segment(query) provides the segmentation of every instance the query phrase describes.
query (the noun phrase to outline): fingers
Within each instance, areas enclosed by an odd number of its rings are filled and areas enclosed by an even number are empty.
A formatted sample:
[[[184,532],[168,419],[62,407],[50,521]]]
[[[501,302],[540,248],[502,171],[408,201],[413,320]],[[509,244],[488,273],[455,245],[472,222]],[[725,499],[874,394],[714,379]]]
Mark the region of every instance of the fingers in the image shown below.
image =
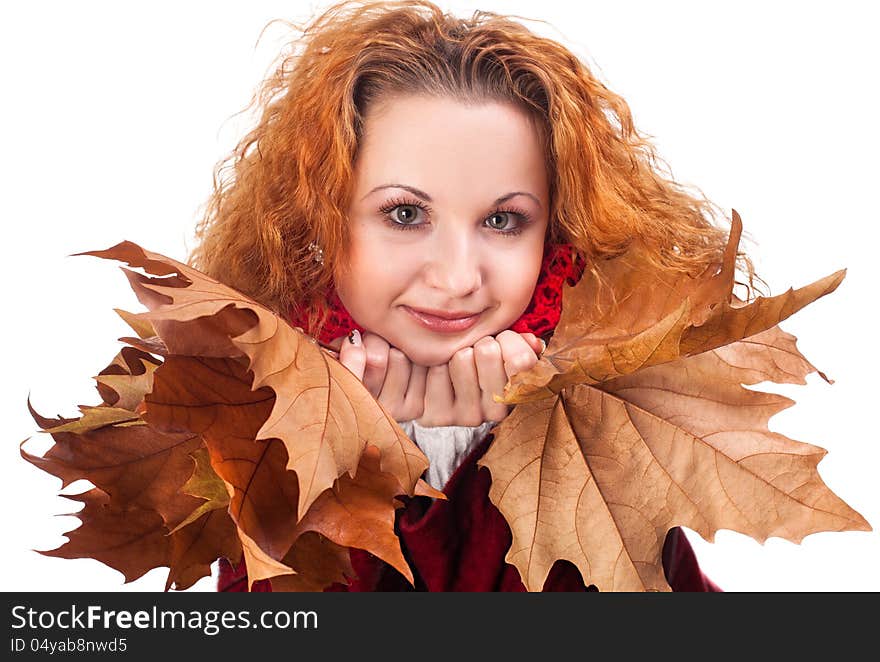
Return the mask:
[[[395,419],[399,421],[414,420],[422,417],[424,412],[426,387],[428,367],[416,365],[410,363],[410,377],[403,403],[403,409],[399,417]]]
[[[354,329],[349,336],[343,336],[335,339],[330,343],[331,347],[338,348],[339,352],[338,360],[360,379],[374,397],[378,397],[385,379],[388,364],[389,344],[382,337],[372,333],[365,333],[362,337],[359,331]]]
[[[368,332],[364,334],[363,342],[366,354],[366,366],[363,377],[364,385],[373,396],[378,399],[384,383],[388,366],[390,345],[384,338],[376,334]]]
[[[519,334],[534,351],[536,355],[540,357],[543,352],[546,348],[546,344],[543,340],[539,338],[533,333],[527,332],[528,333]]]
[[[501,396],[511,376],[534,367],[545,344],[532,333],[521,334],[507,329],[495,337],[488,336],[454,354],[448,363],[428,368],[414,365],[404,353],[390,346],[383,337],[365,332],[363,339],[357,331],[352,332],[353,343],[346,338],[333,340],[333,345],[339,347],[339,361],[362,381],[371,394],[399,421],[416,420],[422,425],[431,427],[451,425],[476,426],[486,421],[501,421],[510,413],[510,406],[495,401],[494,395]]]
[[[508,378],[503,366],[502,349],[498,341],[490,335],[479,340],[474,346],[475,359],[479,384],[481,391],[481,402],[485,420],[498,421],[503,420],[509,412],[509,406],[495,401],[493,396],[502,394]]]
[[[419,387],[418,369],[415,383],[411,390],[412,372],[418,366],[413,366],[407,356],[401,351],[395,348],[390,348],[388,355],[388,367],[378,400],[397,421],[412,420],[422,415],[424,400],[424,374],[427,369],[422,367],[421,387]]]
[[[389,411],[394,407],[401,407],[410,377],[410,362],[400,350],[389,347],[387,355],[387,367],[381,389],[377,398]]]
[[[359,332],[355,329],[350,336],[354,343],[344,336],[339,346],[339,355],[338,360],[356,376],[359,380],[363,380],[367,358],[366,352]]]
[[[423,415],[426,386],[427,367],[414,366],[403,352],[390,346],[384,338],[376,334],[366,332],[362,338],[356,329],[352,333],[355,343],[350,342],[347,336],[335,339],[329,345],[339,348],[339,360],[362,381],[365,387],[396,420],[400,421],[417,419]]]
[[[457,425],[476,426],[481,425],[484,420],[483,415],[482,396],[474,354],[474,348],[467,347],[457,351],[449,361],[449,373],[454,393],[454,402],[453,409]]]
[[[506,330],[495,337],[501,349],[505,374],[509,378],[519,372],[530,369],[539,361],[533,346],[519,333],[510,330]],[[533,334],[526,334],[533,337]],[[540,341],[538,341],[539,346],[540,350]]]
[[[427,368],[424,402],[424,409],[422,417],[418,420],[419,424],[425,427],[432,427],[450,425],[454,422],[453,414],[454,398],[454,392],[449,373],[449,364],[445,363]]]

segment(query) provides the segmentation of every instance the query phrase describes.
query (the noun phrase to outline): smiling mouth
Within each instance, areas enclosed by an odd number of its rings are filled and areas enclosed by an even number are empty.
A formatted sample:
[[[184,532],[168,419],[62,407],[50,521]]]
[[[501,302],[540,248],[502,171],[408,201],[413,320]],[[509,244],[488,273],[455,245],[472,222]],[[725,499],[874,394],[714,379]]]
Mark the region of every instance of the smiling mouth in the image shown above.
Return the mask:
[[[462,317],[450,317],[437,315],[421,310],[414,309],[408,306],[402,306],[412,318],[423,327],[433,331],[450,333],[459,332],[471,328],[477,321],[481,315],[482,311],[478,313]],[[452,315],[460,315],[460,313],[452,313]]]

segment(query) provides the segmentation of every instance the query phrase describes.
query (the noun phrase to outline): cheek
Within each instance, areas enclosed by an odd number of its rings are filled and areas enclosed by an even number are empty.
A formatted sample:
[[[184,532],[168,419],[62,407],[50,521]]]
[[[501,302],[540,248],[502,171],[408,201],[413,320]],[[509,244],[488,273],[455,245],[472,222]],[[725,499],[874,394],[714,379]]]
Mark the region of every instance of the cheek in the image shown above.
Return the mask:
[[[524,309],[532,297],[539,274],[541,263],[541,252],[536,256],[533,251],[515,256],[508,256],[496,262],[493,280],[497,285],[496,293],[499,300],[504,302],[504,307],[508,309]]]
[[[370,280],[372,275],[370,271],[374,263],[366,257],[369,251],[365,249],[364,242],[354,235],[346,260],[345,270],[337,273],[335,277],[336,289],[341,300],[350,313],[356,313],[363,296],[362,285]]]
[[[361,232],[353,234],[351,247],[349,254],[347,271],[338,277],[337,288],[340,298],[352,314],[357,313],[358,318],[373,319],[380,309],[400,294],[401,284],[405,282],[407,266],[403,258],[381,237],[369,232]]]

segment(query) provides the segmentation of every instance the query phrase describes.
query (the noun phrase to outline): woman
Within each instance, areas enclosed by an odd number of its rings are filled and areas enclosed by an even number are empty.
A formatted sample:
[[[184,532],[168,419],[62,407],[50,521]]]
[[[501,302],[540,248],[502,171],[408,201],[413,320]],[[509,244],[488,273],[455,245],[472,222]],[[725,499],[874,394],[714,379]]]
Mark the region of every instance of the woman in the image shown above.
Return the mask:
[[[510,544],[510,529],[487,497],[490,477],[475,465],[492,440],[491,430],[511,409],[494,399],[511,376],[534,365],[559,320],[563,282],[574,283],[600,260],[622,254],[635,238],[650,249],[645,268],[698,273],[717,260],[728,238],[710,202],[691,195],[658,171],[652,148],[635,130],[626,102],[598,82],[585,65],[561,45],[534,34],[510,19],[478,11],[470,20],[448,16],[429,2],[362,4],[342,2],[307,26],[294,54],[283,59],[261,93],[262,119],[230,156],[199,228],[200,243],[190,259],[194,266],[259,300],[331,347],[430,458],[427,481],[447,494],[447,502],[414,497],[399,512],[397,531],[420,590],[525,590],[515,569],[503,561]],[[663,556],[666,578],[675,590],[718,590],[701,572],[680,528],[668,534]],[[400,574],[371,555],[352,551],[357,578],[338,590],[404,590],[411,588]],[[575,566],[559,560],[548,577],[543,590],[586,590]],[[221,567],[220,590],[246,588],[242,567],[235,573],[228,564]],[[750,262],[740,255],[740,262],[751,278]]]

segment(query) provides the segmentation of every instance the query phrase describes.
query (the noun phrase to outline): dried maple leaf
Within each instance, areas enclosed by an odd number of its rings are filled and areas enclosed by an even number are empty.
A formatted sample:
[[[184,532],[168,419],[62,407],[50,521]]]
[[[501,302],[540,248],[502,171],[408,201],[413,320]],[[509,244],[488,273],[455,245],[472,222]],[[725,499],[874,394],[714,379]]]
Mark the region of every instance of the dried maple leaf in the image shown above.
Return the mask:
[[[75,514],[82,522],[81,526],[67,533],[68,542],[54,550],[40,552],[45,555],[60,558],[90,558],[98,560],[121,572],[127,582],[133,581],[155,567],[170,566],[166,589],[173,585],[180,590],[188,588],[200,578],[211,574],[210,565],[221,555],[236,561],[241,554],[228,517],[216,510],[171,535],[161,516],[154,510],[130,505],[125,507],[114,504],[109,495],[96,488],[82,494],[64,497],[84,504],[83,509]]]
[[[109,365],[96,376],[97,388],[106,405],[127,410],[134,411],[143,398],[144,394],[150,391],[152,387],[152,373],[160,362],[149,353],[132,347],[124,347]]]
[[[401,551],[399,540],[394,530],[394,510],[399,504],[395,497],[401,494],[398,481],[391,475],[380,470],[379,450],[370,445],[364,452],[355,477],[342,476],[334,488],[323,493],[299,524],[298,531],[302,533],[313,531],[342,546],[353,547],[369,551],[395,568],[413,584],[413,575]]]
[[[254,582],[286,575],[296,575],[295,570],[284,563],[275,559],[266,552],[239,527],[238,536],[241,540],[243,555],[248,574],[248,589],[250,590]]]
[[[235,525],[224,510],[214,509],[168,534],[171,544],[171,556],[169,560],[169,572],[165,587],[167,591],[172,585],[178,590],[186,589],[198,580],[211,574],[211,564],[219,558],[225,558],[234,564],[238,563],[242,554],[241,543],[235,532]]]
[[[288,470],[287,447],[277,439],[257,440],[257,435],[274,406],[275,393],[266,387],[251,391],[252,375],[241,360],[168,356],[162,366],[155,371],[154,390],[146,396],[146,419],[154,429],[170,434],[185,430],[196,433],[204,440],[210,456],[210,469],[225,483],[229,496],[229,513],[236,524],[244,547],[250,581],[294,572],[282,562],[299,537],[307,531],[315,531],[340,546],[365,549],[393,565],[412,580],[411,574],[401,552],[399,540],[393,531],[395,498],[406,490],[396,476],[381,471],[378,451],[373,445],[365,449],[354,477],[344,474],[331,489],[325,490],[301,517],[297,514],[298,484],[295,473]]]
[[[308,531],[298,537],[293,547],[283,560],[284,564],[294,569],[297,574],[286,574],[271,578],[272,590],[276,592],[307,591],[315,592],[320,591],[335,583],[346,584],[347,578],[355,575],[347,548],[336,544],[316,532]]]
[[[236,359],[200,358],[170,355],[155,373],[153,391],[146,396],[145,418],[153,428],[167,434],[188,431],[204,439],[213,471],[228,485],[230,500],[228,508],[230,516],[249,541],[259,547],[270,557],[279,560],[286,554],[296,537],[298,490],[296,475],[287,469],[287,456],[282,443],[278,439],[256,440],[256,435],[273,408],[275,395],[268,387],[251,391],[247,367]]]
[[[178,493],[191,474],[193,466],[189,455],[203,443],[199,437],[187,431],[169,435],[163,434],[148,426],[136,410],[107,405],[121,399],[115,390],[100,380],[115,371],[123,379],[126,375],[124,365],[152,366],[142,374],[150,374],[150,380],[140,380],[137,375],[121,389],[125,394],[124,399],[140,402],[152,384],[153,357],[145,361],[144,353],[127,347],[97,376],[99,393],[105,398],[105,405],[94,407],[81,406],[82,417],[75,419],[49,419],[41,416],[29,406],[32,415],[43,430],[51,435],[55,443],[42,457],[33,456],[22,448],[20,452],[26,460],[61,479],[63,487],[79,479],[85,479],[107,494],[116,508],[136,507],[156,511],[168,525],[175,525],[198,505],[198,499]],[[135,398],[136,384],[142,389]]]
[[[638,244],[621,257],[604,263],[598,275],[587,271],[575,287],[564,285],[562,316],[546,350],[535,367],[514,376],[505,390],[504,401],[511,404],[549,397],[571,384],[596,384],[644,368],[713,349],[771,328],[813,301],[835,290],[846,274],[842,270],[805,287],[770,298],[759,297],[746,305],[733,299],[736,251],[742,228],[740,216],[734,211],[729,243],[720,264],[712,265],[696,278],[684,274],[666,273],[649,267]]]
[[[210,461],[209,453],[206,448],[200,447],[190,455],[195,465],[192,476],[179,490],[185,493],[205,500],[171,531],[172,533],[198,519],[203,515],[215,510],[226,510],[230,502],[230,496],[223,481],[214,471]]]
[[[236,563],[244,555],[252,581],[273,577],[284,590],[316,590],[352,574],[347,548],[356,546],[383,558],[412,580],[393,527],[399,494],[444,496],[420,480],[428,460],[349,370],[323,352],[315,342],[251,300],[181,264],[125,243],[97,255],[125,260],[152,273],[151,277],[123,269],[139,298],[152,312],[139,315],[117,311],[137,335],[96,378],[103,405],[82,408],[80,418],[51,420],[31,413],[57,443],[41,458],[22,451],[24,458],[68,483],[81,478],[91,480],[106,501],[81,510],[82,525],[54,555],[92,556],[122,571],[129,580],[157,564],[169,565],[168,586],[185,587],[209,572],[211,562],[223,556]],[[118,556],[101,548],[102,535],[111,520],[118,538],[133,541],[163,532],[165,546],[135,563],[128,558],[136,546],[120,545]],[[125,513],[135,513],[127,527]],[[332,562],[316,556],[329,553]]]
[[[136,314],[120,309],[113,309],[136,333],[139,338],[147,338],[157,336],[155,329],[150,321],[141,318]]]
[[[83,510],[75,514],[83,521],[83,525],[65,534],[70,541],[56,550],[40,552],[44,555],[61,558],[91,558],[96,559],[122,572],[127,582],[133,581],[153,568],[169,565],[171,557],[171,546],[163,520],[154,510],[132,507],[124,508],[113,505],[109,496],[96,488],[81,494],[64,497],[84,504]]]
[[[253,375],[253,388],[270,387],[275,393],[274,408],[257,435],[257,439],[280,438],[288,451],[288,468],[295,472],[300,484],[297,512],[305,513],[310,505],[344,473],[354,474],[367,442],[380,449],[382,471],[398,477],[407,494],[414,495],[419,478],[428,465],[425,456],[349,370],[323,352],[314,341],[253,300],[183,264],[145,250],[127,241],[110,249],[83,254],[124,261],[149,273],[151,277],[124,270],[140,301],[151,310],[141,318],[149,319],[171,353],[207,357],[232,357],[246,354]]]
[[[85,507],[76,514],[83,524],[67,534],[69,541],[56,550],[42,553],[63,558],[94,558],[122,572],[129,582],[155,567],[169,566],[167,586],[183,590],[210,573],[210,564],[222,555],[237,563],[242,551],[227,512],[212,512],[203,517],[193,515],[201,500],[182,491],[182,487],[193,484],[193,457],[203,445],[202,439],[189,431],[166,435],[147,425],[137,411],[107,404],[140,404],[152,385],[152,374],[159,360],[137,349],[124,348],[96,378],[105,405],[94,407],[81,406],[82,417],[75,419],[47,419],[30,409],[39,426],[53,437],[55,444],[40,458],[21,449],[22,457],[62,480],[63,487],[81,478],[89,481],[97,487],[81,495],[66,497],[85,503]],[[114,382],[102,381],[108,375],[120,378]]]
[[[565,292],[562,320],[536,369],[514,376],[501,400],[517,406],[495,430],[495,440],[479,463],[491,471],[490,498],[509,523],[514,538],[506,560],[517,567],[528,590],[540,590],[554,561],[566,558],[578,567],[585,582],[604,590],[668,590],[661,562],[663,542],[670,527],[688,526],[710,541],[719,528],[733,529],[762,541],[776,535],[797,542],[812,532],[834,530],[870,530],[869,523],[828,489],[815,469],[825,450],[769,432],[768,419],[793,401],[742,387],[764,381],[800,383],[815,369],[796,349],[794,337],[781,331],[776,323],[838,286],[843,271],[799,290],[745,304],[733,299],[733,271],[741,225],[736,212],[724,263],[696,278],[646,274],[636,252],[605,264],[604,279],[612,288],[603,292],[591,276]]]
[[[137,335],[96,378],[103,405],[81,408],[80,418],[46,420],[31,410],[35,419],[57,442],[42,458],[21,451],[25,458],[68,483],[84,477],[97,485],[79,516],[83,523],[53,555],[94,557],[123,572],[128,581],[158,564],[169,566],[167,587],[184,588],[210,571],[210,562],[224,557],[235,563],[244,555],[252,581],[273,578],[281,590],[317,590],[353,574],[347,555],[350,546],[366,549],[413,580],[393,528],[398,495],[444,496],[420,479],[428,460],[352,373],[324,352],[309,338],[255,302],[188,267],[125,242],[96,256],[121,259],[146,270],[150,276],[123,269],[140,300],[151,310],[145,314],[119,313]],[[140,539],[156,542],[155,551],[136,561],[129,559]],[[120,543],[118,554],[101,546],[110,522]]]

